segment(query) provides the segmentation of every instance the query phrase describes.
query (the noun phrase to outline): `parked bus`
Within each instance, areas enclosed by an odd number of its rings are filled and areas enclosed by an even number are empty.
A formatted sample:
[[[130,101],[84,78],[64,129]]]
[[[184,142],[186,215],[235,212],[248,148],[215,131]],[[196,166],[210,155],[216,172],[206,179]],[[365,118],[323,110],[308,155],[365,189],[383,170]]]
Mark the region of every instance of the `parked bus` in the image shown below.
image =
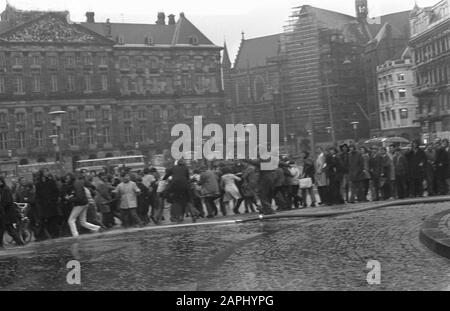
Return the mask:
[[[129,169],[134,172],[139,171],[144,169],[146,165],[145,162],[145,156],[141,155],[136,156],[126,156],[105,158],[97,159],[85,160],[81,160],[76,162],[76,171],[85,170],[90,171],[101,172],[105,170],[113,170],[116,172],[120,170],[125,168]]]

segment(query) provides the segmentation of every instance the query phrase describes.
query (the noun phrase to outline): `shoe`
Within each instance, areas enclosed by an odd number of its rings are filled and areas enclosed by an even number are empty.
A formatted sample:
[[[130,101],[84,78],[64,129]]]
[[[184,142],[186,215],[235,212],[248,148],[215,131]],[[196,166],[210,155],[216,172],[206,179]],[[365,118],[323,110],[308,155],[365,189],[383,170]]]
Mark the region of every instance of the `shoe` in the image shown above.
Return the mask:
[[[315,203],[312,203],[310,207],[313,208],[317,207]]]

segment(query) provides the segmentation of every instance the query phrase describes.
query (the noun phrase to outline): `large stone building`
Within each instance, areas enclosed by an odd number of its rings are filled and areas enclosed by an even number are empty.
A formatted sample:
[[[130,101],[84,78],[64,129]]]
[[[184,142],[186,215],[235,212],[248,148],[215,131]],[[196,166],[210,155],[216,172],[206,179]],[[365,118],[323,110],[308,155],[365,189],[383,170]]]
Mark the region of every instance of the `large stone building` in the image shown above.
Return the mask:
[[[401,54],[407,45],[409,34],[408,18],[410,12],[402,12],[368,19],[367,0],[355,0],[356,17],[305,5],[295,9],[285,31],[281,34],[250,39],[243,39],[234,66],[231,71],[231,87],[227,89],[235,112],[241,117],[249,115],[253,116],[252,122],[260,120],[271,120],[280,124],[281,139],[285,141],[286,153],[301,149],[311,149],[311,143],[328,144],[354,138],[363,138],[371,136],[370,129],[379,129],[378,94],[376,74],[377,66]]]
[[[50,112],[60,110],[68,112],[63,116],[60,147],[67,163],[82,158],[91,158],[130,153],[157,154],[170,147],[170,128],[175,123],[192,123],[192,115],[203,115],[207,122],[221,122],[223,117],[224,95],[222,85],[220,47],[215,45],[207,38],[181,13],[176,21],[174,15],[169,15],[167,23],[164,13],[159,13],[156,24],[134,24],[103,22],[97,23],[93,12],[86,13],[87,22],[77,23],[70,21],[68,12],[54,12],[20,11],[8,5],[1,15],[0,35],[0,158],[12,157],[25,162],[52,160],[56,157],[51,137],[55,132],[55,125],[51,123]]]
[[[416,87],[413,94],[418,97],[419,103],[418,119],[425,134],[424,141],[434,137],[450,138],[450,0],[443,0],[433,6],[424,8],[415,7],[411,14],[410,21],[412,33],[411,39],[409,43],[413,51],[413,58],[415,62],[416,82]]]
[[[416,113],[418,106],[417,98],[413,94],[413,90],[415,86],[415,80],[412,61],[409,48],[406,48],[399,59],[388,61],[377,67],[378,91],[378,96],[381,125],[381,134],[386,137],[397,136],[412,139],[420,138],[420,125],[416,122],[417,118]]]

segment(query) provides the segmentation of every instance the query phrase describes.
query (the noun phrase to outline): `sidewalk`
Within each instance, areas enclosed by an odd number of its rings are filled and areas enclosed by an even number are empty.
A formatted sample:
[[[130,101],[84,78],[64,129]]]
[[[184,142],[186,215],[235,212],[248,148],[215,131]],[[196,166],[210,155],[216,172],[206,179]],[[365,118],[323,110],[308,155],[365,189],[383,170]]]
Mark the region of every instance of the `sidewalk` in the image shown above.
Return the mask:
[[[394,206],[444,202],[450,201],[450,196],[439,196],[435,197],[427,197],[411,199],[383,201],[341,205],[337,206],[329,206],[301,209],[295,209],[287,211],[276,212],[274,215],[261,215],[257,213],[226,216],[219,216],[212,219],[198,219],[196,223],[192,223],[191,218],[185,218],[184,222],[180,224],[172,224],[166,219],[169,219],[167,213],[165,216],[166,221],[161,225],[156,225],[152,224],[145,227],[124,229],[120,227],[109,230],[104,232],[92,234],[83,234],[76,238],[68,237],[38,242],[33,242],[25,246],[21,247],[14,246],[10,247],[6,246],[4,251],[0,251],[0,254],[9,250],[18,250],[36,247],[38,245],[52,244],[61,242],[74,241],[89,239],[98,239],[109,236],[137,232],[156,230],[173,229],[186,227],[199,226],[229,225],[255,221],[260,221],[295,218],[315,218],[330,217],[362,212]]]

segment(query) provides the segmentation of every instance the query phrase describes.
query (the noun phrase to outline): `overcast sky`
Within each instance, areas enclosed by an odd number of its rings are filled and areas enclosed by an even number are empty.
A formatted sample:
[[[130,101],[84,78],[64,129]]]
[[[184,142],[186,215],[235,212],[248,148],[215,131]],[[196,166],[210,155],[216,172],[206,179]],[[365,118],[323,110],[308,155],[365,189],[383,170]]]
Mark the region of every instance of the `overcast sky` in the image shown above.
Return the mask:
[[[32,9],[49,10],[53,9],[70,11],[71,19],[78,22],[85,20],[85,11],[94,11],[96,20],[104,22],[109,17],[112,22],[147,23],[154,23],[158,12],[165,12],[166,16],[172,13],[176,15],[182,12],[208,37],[217,45],[223,45],[224,40],[226,40],[232,60],[235,58],[241,38],[241,31],[245,31],[245,37],[250,38],[283,32],[283,27],[288,19],[292,8],[298,6],[306,4],[355,16],[354,0],[306,0],[302,1],[284,0],[152,0],[128,0],[124,1],[112,0],[10,0],[9,3],[19,9]],[[371,17],[400,11],[413,9],[414,0],[369,0],[369,13]],[[439,2],[439,0],[417,0],[418,6],[428,6]],[[0,9],[5,8],[6,0],[0,0]]]

